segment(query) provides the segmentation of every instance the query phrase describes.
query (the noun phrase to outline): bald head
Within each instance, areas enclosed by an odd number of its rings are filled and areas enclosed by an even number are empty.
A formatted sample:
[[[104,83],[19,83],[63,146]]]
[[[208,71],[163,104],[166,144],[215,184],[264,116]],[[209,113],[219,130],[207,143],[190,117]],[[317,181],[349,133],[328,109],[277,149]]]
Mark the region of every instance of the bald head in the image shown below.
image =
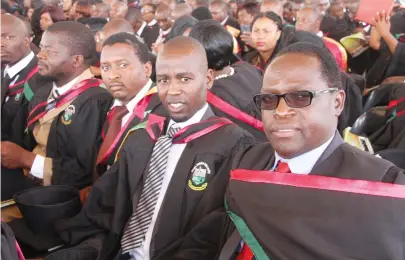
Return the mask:
[[[177,4],[173,10],[172,9],[171,16],[173,21],[175,21],[179,18],[186,15],[191,15],[191,14],[193,10],[191,6],[185,3],[179,3],[181,4]]]
[[[305,7],[297,12],[297,14],[296,29],[299,30],[311,32],[315,34],[319,32],[322,19],[322,15],[320,10],[315,8]]]
[[[157,58],[157,64],[160,59],[173,58],[179,57],[179,58],[187,56],[193,56],[193,62],[201,65],[202,70],[208,70],[208,65],[206,53],[204,47],[196,40],[190,37],[182,36],[178,36],[167,42],[164,46],[162,50],[159,54]]]
[[[194,39],[188,37],[180,36],[167,42],[164,46],[162,51],[158,55],[156,63],[156,78],[159,98],[172,119],[176,122],[183,122],[189,119],[206,104],[207,90],[213,85],[213,77],[212,70],[208,69],[206,53],[202,45]]]
[[[283,1],[281,0],[264,0],[262,3],[260,11],[263,13],[272,12],[273,12],[280,16],[281,17],[283,17]]]
[[[97,3],[93,8],[92,13],[92,17],[97,18],[102,18],[107,19],[109,17],[110,7],[108,4],[104,3]]]
[[[3,14],[1,17],[1,57],[2,63],[14,64],[26,56],[31,51],[30,46],[30,33],[26,24],[20,19],[12,15],[7,14]]]
[[[118,2],[113,5],[111,9],[110,14],[111,19],[124,19],[128,11],[128,6],[127,4],[122,2]]]
[[[105,40],[106,40],[111,36],[115,34],[124,32],[127,33],[134,34],[134,30],[131,24],[127,21],[123,19],[114,19],[116,20],[112,20],[105,25],[102,30],[102,31],[98,32],[95,37],[96,38],[97,46],[97,52],[101,52],[102,47]]]

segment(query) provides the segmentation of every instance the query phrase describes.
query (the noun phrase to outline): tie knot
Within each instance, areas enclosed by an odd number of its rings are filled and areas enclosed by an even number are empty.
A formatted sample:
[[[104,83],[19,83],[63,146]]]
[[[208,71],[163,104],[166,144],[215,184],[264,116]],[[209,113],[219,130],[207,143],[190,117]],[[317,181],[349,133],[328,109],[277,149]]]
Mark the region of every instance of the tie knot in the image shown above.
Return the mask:
[[[120,120],[129,112],[126,106],[116,106],[114,112],[113,117],[118,120]]]
[[[283,162],[279,161],[275,170],[276,172],[283,173],[291,173],[291,171],[289,167],[288,163]]]
[[[181,129],[178,127],[173,126],[167,131],[167,135],[171,138],[173,138],[173,136]]]

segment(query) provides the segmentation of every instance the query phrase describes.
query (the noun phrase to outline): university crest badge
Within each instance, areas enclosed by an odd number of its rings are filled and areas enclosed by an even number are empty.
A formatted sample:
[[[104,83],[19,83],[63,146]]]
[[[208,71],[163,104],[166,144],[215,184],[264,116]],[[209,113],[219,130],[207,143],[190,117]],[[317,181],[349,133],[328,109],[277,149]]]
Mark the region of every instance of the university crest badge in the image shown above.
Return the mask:
[[[61,122],[65,125],[67,125],[71,124],[72,120],[72,116],[74,115],[75,111],[75,107],[74,105],[70,105],[65,109],[64,113],[61,118]]]
[[[206,189],[208,184],[207,181],[207,175],[211,174],[211,171],[206,162],[199,162],[193,167],[192,172],[192,176],[188,183],[189,188],[196,191],[202,191]]]

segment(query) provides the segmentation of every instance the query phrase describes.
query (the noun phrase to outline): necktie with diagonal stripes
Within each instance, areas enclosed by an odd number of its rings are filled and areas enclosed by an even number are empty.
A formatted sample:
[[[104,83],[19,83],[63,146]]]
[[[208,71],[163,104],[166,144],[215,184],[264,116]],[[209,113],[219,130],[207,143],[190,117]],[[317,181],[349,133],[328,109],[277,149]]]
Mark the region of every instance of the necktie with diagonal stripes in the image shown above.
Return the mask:
[[[174,134],[178,132],[179,128],[175,128],[171,127],[166,135],[159,137],[153,149],[149,167],[149,170],[140,199],[137,206],[136,210],[132,215],[129,224],[122,237],[121,244],[123,254],[131,251],[141,246],[143,240],[151,222],[154,211],[159,195],[163,179],[165,174],[167,162]]]

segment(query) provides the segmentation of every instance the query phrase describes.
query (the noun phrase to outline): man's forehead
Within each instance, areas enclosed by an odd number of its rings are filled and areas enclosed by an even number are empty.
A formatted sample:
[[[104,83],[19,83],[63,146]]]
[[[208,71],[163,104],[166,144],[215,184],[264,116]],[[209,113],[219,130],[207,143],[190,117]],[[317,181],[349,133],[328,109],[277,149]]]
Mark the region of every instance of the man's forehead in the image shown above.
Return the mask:
[[[276,74],[290,73],[290,75],[293,70],[295,74],[299,70],[313,70],[314,72],[319,71],[319,62],[317,58],[312,56],[301,53],[287,53],[273,60],[266,70],[265,74],[271,75]]]

